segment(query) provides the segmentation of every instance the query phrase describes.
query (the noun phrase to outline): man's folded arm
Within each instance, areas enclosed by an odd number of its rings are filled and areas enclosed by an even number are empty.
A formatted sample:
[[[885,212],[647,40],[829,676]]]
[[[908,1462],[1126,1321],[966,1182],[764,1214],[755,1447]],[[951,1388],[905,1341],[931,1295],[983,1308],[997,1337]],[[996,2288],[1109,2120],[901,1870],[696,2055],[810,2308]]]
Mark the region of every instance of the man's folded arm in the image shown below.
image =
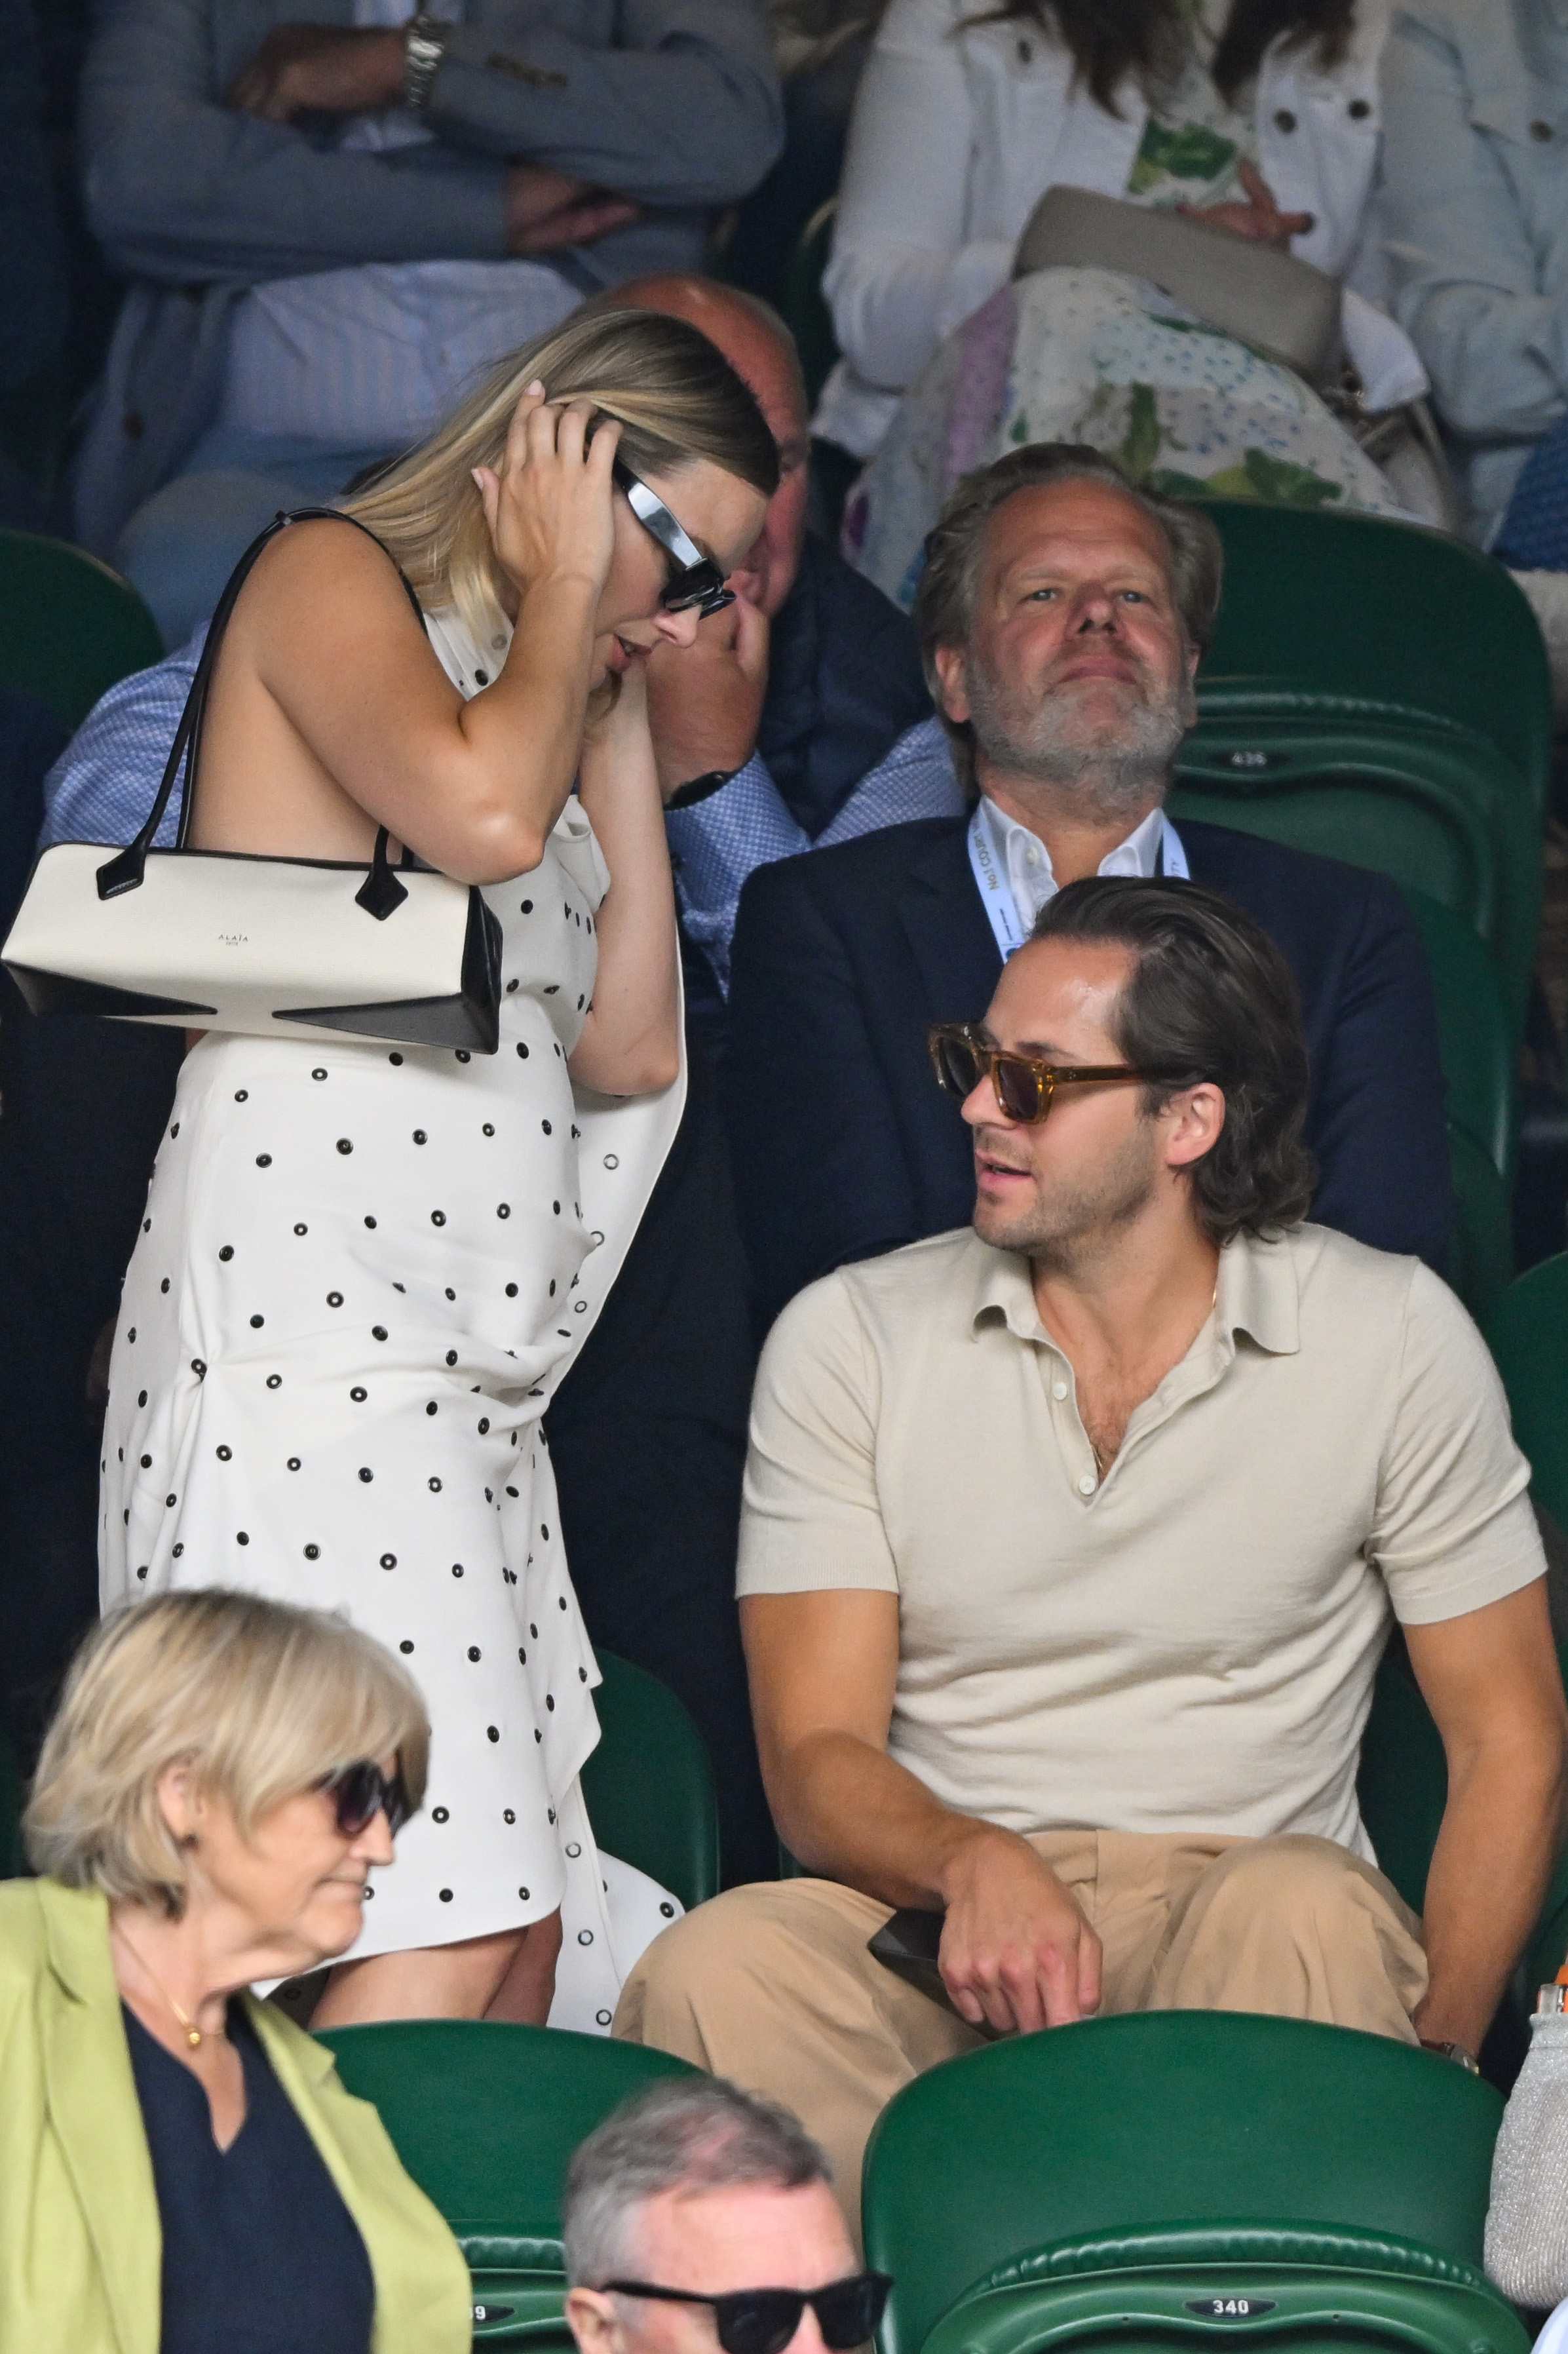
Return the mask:
[[[296,129],[231,111],[213,93],[209,0],[118,0],[95,36],[83,77],[80,129],[89,221],[119,269],[166,282],[218,281],[243,283],[363,262],[502,258],[505,253],[504,174],[500,163],[424,149],[404,150],[400,158],[327,150]]]
[[[613,48],[591,48],[519,12],[514,28],[493,8],[452,33],[433,83],[426,116],[432,128],[452,141],[502,157],[526,156],[642,203],[706,207],[739,200],[763,177],[783,145],[783,113],[766,15],[757,0],[631,0],[619,11],[622,45]]]

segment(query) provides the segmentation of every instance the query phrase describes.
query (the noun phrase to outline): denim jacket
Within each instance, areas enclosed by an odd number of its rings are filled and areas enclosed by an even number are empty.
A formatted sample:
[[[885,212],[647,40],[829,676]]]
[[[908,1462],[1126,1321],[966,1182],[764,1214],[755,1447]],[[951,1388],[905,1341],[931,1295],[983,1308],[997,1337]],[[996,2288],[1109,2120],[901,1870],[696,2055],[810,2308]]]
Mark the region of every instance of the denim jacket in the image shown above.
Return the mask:
[[[1433,382],[1436,403],[1452,443],[1478,538],[1492,537],[1531,447],[1568,413],[1568,0],[1410,0],[1396,12],[1383,59],[1383,218],[1397,315],[1414,341]]]

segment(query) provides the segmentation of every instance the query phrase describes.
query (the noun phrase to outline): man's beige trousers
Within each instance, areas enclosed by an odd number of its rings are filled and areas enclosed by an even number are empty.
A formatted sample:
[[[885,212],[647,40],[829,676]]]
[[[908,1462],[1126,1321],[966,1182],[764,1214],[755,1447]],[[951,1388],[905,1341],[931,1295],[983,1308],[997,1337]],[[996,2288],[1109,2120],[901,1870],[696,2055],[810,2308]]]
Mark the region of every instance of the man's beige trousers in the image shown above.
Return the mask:
[[[1383,1874],[1328,1840],[1302,1835],[1259,1840],[1067,1832],[1037,1836],[1031,1842],[1075,1896],[1104,1946],[1103,2014],[1167,2009],[1232,2009],[1326,2021],[1414,2041],[1411,2015],[1425,1991],[1427,1973],[1418,1922]],[[858,2237],[862,2152],[880,2108],[916,2074],[982,2041],[964,2022],[880,1964],[866,1951],[867,1940],[890,1916],[889,1908],[835,1882],[802,1879],[732,1890],[672,1925],[645,1953],[627,1980],[612,2030],[616,2037],[669,2052],[790,2106],[830,2153],[844,2211]]]

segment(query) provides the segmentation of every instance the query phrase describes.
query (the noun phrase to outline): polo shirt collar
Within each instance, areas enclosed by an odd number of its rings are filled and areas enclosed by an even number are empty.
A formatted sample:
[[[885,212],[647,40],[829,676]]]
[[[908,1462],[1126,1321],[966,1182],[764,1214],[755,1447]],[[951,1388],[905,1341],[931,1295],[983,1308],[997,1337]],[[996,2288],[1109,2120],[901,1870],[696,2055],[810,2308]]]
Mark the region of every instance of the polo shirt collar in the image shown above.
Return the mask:
[[[1298,1285],[1293,1257],[1288,1251],[1241,1233],[1220,1252],[1215,1333],[1231,1353],[1235,1334],[1242,1331],[1269,1354],[1296,1354],[1300,1347]],[[991,1246],[974,1235],[971,1246],[975,1257],[970,1328],[999,1316],[1019,1339],[1058,1348],[1040,1319],[1026,1256]]]
[[[1271,1354],[1296,1354],[1300,1347],[1298,1278],[1291,1252],[1242,1232],[1222,1249],[1220,1258],[1215,1319],[1217,1334],[1228,1341],[1243,1331],[1261,1349]]]

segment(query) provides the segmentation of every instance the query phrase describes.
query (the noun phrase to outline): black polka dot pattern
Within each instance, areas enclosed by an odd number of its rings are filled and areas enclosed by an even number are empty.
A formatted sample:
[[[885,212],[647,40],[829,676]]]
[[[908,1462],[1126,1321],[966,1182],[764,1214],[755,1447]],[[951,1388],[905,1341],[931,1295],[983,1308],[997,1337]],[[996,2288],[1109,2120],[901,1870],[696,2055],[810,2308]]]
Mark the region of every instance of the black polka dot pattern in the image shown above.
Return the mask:
[[[378,1875],[362,1951],[383,1951],[493,1933],[565,1903],[567,1935],[595,1988],[571,2023],[603,2031],[617,1994],[595,1859],[573,1776],[593,1737],[591,1652],[571,1595],[539,1417],[588,1329],[602,1288],[592,1260],[607,1230],[622,1249],[658,1164],[655,1149],[619,1148],[639,1168],[622,1219],[602,1173],[605,1138],[620,1132],[576,1108],[567,1065],[593,992],[596,852],[577,841],[569,862],[553,848],[523,886],[486,893],[502,927],[502,1052],[493,1056],[324,1037],[320,1043],[208,1035],[185,1060],[126,1281],[105,1432],[102,1555],[110,1599],[218,1582],[343,1612],[382,1639],[421,1685],[435,1734],[427,1808],[398,1835],[398,1864]]]

